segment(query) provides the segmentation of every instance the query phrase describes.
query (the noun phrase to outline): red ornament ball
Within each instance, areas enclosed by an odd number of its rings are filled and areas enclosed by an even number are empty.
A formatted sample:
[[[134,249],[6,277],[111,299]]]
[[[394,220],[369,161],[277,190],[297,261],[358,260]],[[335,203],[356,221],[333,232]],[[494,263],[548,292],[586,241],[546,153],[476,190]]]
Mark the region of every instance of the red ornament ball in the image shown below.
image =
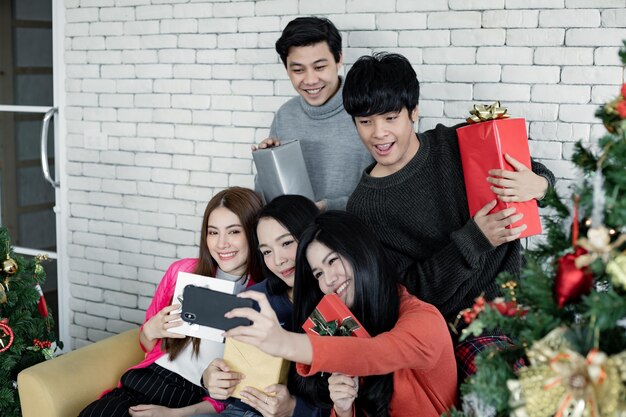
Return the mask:
[[[5,351],[9,349],[13,343],[14,339],[14,335],[13,330],[9,327],[7,319],[0,321],[0,353]]]
[[[573,302],[578,301],[582,295],[588,294],[591,290],[593,285],[593,275],[588,267],[581,269],[577,268],[575,264],[576,258],[588,252],[584,249],[578,246],[574,252],[565,255],[558,259],[558,266],[555,281],[554,292],[558,305],[562,308],[567,304]]]

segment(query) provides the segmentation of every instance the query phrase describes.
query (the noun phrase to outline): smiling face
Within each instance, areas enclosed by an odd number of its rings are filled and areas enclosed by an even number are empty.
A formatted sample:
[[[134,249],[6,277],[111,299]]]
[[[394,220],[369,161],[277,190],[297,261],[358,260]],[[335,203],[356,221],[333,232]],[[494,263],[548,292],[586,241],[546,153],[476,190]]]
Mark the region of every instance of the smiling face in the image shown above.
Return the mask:
[[[333,251],[323,244],[314,240],[308,247],[306,251],[306,256],[314,277],[318,280],[319,287],[324,294],[337,294],[348,308],[352,308],[354,303],[354,284],[352,267],[349,262],[340,255]]]
[[[285,227],[273,218],[266,217],[260,219],[257,228],[257,235],[259,243],[259,249],[263,257],[264,262],[268,269],[282,280],[292,289],[294,285],[295,263],[297,248],[297,241]]]
[[[211,212],[208,219],[206,243],[212,257],[217,263],[220,269],[229,274],[243,276],[246,272],[249,247],[245,232],[240,220],[236,214],[224,207],[219,207]]]
[[[320,42],[309,46],[305,46],[291,47],[287,56],[286,65],[287,72],[291,82],[296,91],[303,97],[306,102],[312,106],[320,106],[327,102],[337,91],[339,87],[339,82],[338,71],[342,65],[342,58],[336,62],[327,42]]]
[[[417,106],[410,115],[405,107],[399,112],[393,112],[368,116],[359,116],[354,118],[357,130],[362,142],[377,162],[371,174],[372,176],[381,177],[395,173],[405,166],[416,154],[419,146],[413,124],[417,120],[418,114]]]

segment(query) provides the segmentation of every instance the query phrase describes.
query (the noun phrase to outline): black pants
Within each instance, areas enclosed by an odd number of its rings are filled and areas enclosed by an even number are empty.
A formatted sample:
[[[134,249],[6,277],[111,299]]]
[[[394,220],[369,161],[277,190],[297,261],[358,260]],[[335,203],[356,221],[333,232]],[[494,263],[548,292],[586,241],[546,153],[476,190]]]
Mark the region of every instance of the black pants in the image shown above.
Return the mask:
[[[156,364],[152,364],[146,368],[129,370],[121,378],[122,388],[116,388],[99,399],[93,402],[80,413],[79,417],[129,417],[128,407],[143,404],[151,404],[174,408],[180,408],[199,403],[206,394],[204,389],[188,381],[179,375]]]

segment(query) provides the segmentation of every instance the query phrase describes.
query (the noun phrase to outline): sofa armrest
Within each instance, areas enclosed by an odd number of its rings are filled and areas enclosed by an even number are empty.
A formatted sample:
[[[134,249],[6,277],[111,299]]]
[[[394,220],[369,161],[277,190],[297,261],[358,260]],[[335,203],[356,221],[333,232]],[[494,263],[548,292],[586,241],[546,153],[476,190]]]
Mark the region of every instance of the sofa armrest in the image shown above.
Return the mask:
[[[139,346],[138,329],[133,329],[59,356],[51,360],[42,362],[20,372],[18,376],[18,388],[23,417],[34,417],[39,416],[60,417],[77,416],[83,408],[99,397],[104,390],[114,388],[125,370],[141,361],[144,355]]]

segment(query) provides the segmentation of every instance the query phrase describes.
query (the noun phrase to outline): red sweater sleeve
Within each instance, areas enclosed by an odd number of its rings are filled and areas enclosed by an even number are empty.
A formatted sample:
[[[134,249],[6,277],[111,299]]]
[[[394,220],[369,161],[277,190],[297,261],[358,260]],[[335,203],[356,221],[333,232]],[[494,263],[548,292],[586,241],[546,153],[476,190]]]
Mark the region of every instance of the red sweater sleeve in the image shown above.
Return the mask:
[[[450,338],[444,319],[435,307],[419,300],[403,289],[401,295],[401,299],[399,319],[393,329],[371,338],[349,337],[335,337],[308,335],[313,349],[313,357],[311,366],[297,364],[297,370],[302,376],[309,376],[319,372],[339,372],[348,375],[368,376],[384,374],[407,368],[425,371],[432,369],[438,363],[443,344]]]

